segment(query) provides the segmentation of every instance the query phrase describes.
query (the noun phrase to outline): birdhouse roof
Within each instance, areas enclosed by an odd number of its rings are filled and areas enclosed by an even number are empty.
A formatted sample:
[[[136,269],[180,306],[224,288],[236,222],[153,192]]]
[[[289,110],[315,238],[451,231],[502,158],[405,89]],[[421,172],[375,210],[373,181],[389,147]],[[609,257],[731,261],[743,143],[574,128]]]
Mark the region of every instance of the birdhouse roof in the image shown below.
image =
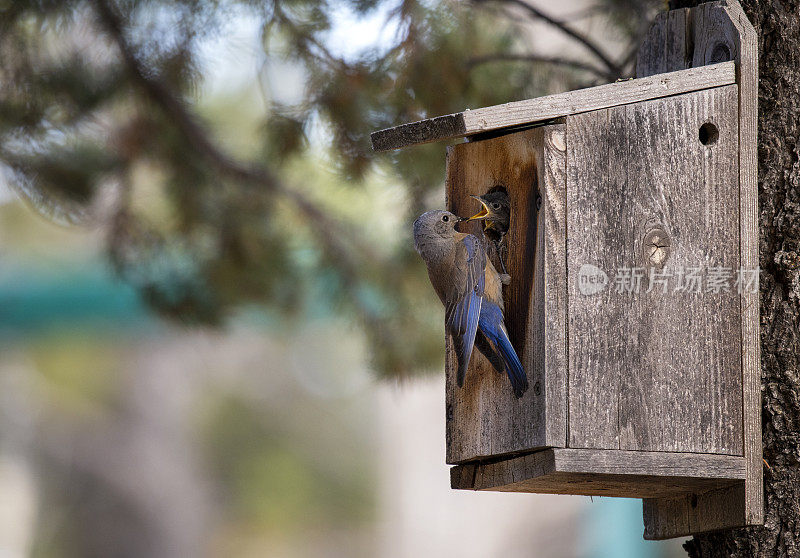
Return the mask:
[[[471,110],[409,123],[371,133],[372,146],[375,151],[387,151],[413,145],[536,124],[575,114],[731,84],[736,82],[735,63],[731,61],[660,74],[638,79],[631,79],[578,90]]]

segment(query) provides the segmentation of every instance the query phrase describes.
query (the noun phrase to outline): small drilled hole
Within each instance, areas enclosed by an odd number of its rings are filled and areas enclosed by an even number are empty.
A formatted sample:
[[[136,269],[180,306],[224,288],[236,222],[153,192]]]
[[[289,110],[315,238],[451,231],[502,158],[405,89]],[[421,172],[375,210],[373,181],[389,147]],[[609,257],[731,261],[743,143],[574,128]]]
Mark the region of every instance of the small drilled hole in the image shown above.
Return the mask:
[[[707,146],[712,145],[716,143],[719,137],[719,131],[716,125],[710,122],[706,122],[700,127],[699,132],[699,139],[702,144]]]

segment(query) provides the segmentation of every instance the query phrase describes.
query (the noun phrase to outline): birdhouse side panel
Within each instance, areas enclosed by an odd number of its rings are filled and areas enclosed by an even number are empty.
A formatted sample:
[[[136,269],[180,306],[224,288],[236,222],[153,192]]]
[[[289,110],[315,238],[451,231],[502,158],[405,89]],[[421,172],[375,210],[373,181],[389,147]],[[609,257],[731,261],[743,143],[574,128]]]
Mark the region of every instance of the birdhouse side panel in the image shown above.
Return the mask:
[[[448,339],[446,406],[447,462],[452,464],[527,451],[556,444],[563,448],[566,442],[565,427],[565,371],[562,367],[560,387],[557,370],[545,371],[547,330],[560,332],[551,336],[560,340],[561,366],[565,366],[565,287],[561,286],[562,296],[558,300],[556,287],[549,301],[545,299],[546,252],[560,248],[563,269],[564,224],[565,154],[563,147],[563,125],[554,125],[515,133],[500,137],[456,145],[448,149],[446,187],[448,209],[458,215],[469,216],[479,212],[480,204],[470,196],[482,195],[493,189],[501,188],[507,192],[511,205],[510,227],[504,241],[505,265],[512,280],[503,289],[505,321],[512,343],[521,359],[530,387],[520,399],[514,396],[505,373],[497,372],[478,350],[474,349],[463,387],[459,388],[455,383],[456,360]],[[483,238],[481,222],[459,224],[459,229]],[[560,223],[548,224],[545,215],[560,205]],[[561,319],[554,317],[546,324],[548,306],[560,305]],[[541,187],[542,180],[561,180],[561,186],[547,189]],[[501,269],[498,257],[491,246],[490,253],[496,268]],[[547,234],[561,234],[561,241],[548,241]],[[561,170],[547,171],[549,164],[557,164]],[[554,142],[552,134],[558,134],[562,134]],[[550,356],[551,361],[559,362],[558,357]]]

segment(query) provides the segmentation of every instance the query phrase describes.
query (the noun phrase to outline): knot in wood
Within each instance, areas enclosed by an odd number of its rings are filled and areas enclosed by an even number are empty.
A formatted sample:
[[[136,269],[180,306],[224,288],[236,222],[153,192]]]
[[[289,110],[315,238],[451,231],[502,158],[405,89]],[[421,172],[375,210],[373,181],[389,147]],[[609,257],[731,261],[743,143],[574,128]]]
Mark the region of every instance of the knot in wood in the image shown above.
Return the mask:
[[[645,258],[649,265],[655,267],[662,268],[669,256],[671,248],[670,240],[663,228],[658,227],[650,230],[644,237],[643,245]]]

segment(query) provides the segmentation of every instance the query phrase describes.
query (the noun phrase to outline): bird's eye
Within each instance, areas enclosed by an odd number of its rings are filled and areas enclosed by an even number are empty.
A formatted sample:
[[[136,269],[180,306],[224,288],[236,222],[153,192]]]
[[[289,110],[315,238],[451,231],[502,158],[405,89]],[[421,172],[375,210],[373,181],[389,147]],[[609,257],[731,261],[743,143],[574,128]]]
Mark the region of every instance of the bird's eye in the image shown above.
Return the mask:
[[[492,202],[492,208],[495,210],[499,210],[501,206],[500,205],[498,202],[494,202],[493,204]]]
[[[447,222],[449,221],[449,216],[447,215],[443,215],[442,217],[442,221]]]

